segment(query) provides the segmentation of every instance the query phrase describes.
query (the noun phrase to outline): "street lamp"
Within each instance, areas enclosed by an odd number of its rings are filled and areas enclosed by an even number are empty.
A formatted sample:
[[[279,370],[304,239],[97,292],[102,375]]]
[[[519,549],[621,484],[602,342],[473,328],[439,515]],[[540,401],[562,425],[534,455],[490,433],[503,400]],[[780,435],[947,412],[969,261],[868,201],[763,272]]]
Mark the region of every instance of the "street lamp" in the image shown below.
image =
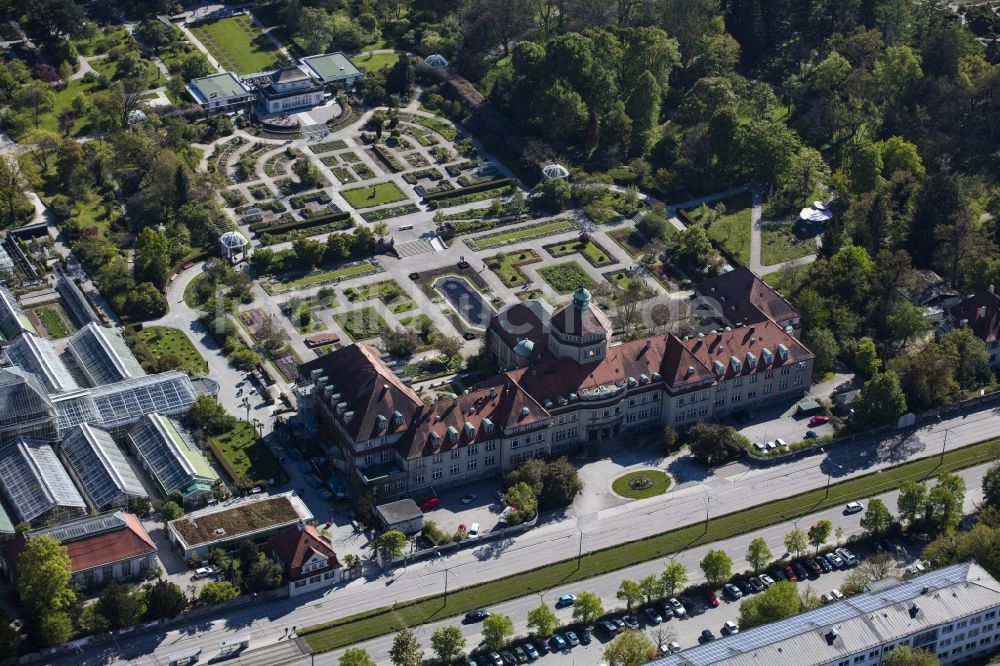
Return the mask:
[[[450,572],[447,566],[444,569],[445,576],[444,595],[444,600],[445,606],[447,603],[448,594],[448,590],[449,574]]]
[[[946,426],[944,429],[944,435],[940,458],[939,465],[943,465],[947,441],[947,435],[951,428]],[[942,419],[939,414],[937,417],[938,424],[942,424]]]
[[[707,533],[709,524],[710,514],[710,503],[711,499],[707,488],[703,482],[699,480],[699,485],[705,493],[706,499],[706,508],[705,529],[705,533]]]
[[[240,403],[242,407],[244,407],[247,413],[246,420],[249,421],[250,402],[246,396],[244,396],[242,402]]]
[[[827,472],[827,476],[828,478],[826,486],[825,497],[827,500],[829,497],[830,487],[832,479],[832,472]],[[842,465],[832,462],[827,459],[830,464],[842,471],[844,469]],[[820,448],[820,453],[825,453],[824,449]]]

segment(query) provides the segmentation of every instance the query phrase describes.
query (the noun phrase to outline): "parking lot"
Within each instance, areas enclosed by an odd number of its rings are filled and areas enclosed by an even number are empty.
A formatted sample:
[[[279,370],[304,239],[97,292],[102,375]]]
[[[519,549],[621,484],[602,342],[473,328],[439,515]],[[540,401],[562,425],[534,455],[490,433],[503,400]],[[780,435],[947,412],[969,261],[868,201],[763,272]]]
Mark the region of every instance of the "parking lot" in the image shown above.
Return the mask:
[[[479,524],[479,533],[484,534],[490,532],[496,527],[504,507],[495,494],[503,491],[502,480],[498,477],[467,485],[458,488],[446,490],[436,497],[439,501],[435,507],[424,511],[424,519],[434,521],[445,533],[453,533],[463,525],[467,531],[475,524]]]
[[[795,404],[783,409],[769,410],[755,414],[754,422],[743,427],[736,425],[737,430],[752,442],[766,443],[780,438],[787,443],[797,442],[805,439],[807,431],[814,431],[818,436],[833,435],[834,431],[832,426],[828,423],[817,425],[808,425],[813,415],[797,415],[797,408]]]

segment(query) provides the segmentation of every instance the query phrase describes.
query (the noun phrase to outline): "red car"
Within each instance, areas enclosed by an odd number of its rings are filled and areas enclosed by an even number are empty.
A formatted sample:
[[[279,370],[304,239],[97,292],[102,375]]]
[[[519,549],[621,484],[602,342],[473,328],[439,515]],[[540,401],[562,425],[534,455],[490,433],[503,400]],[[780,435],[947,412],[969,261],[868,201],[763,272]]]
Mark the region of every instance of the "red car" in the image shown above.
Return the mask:
[[[440,502],[439,498],[435,497],[431,497],[419,501],[417,505],[420,510],[424,512],[437,508]]]
[[[714,591],[710,588],[704,588],[704,595],[706,602],[709,606],[714,608],[719,606],[719,601]]]
[[[791,566],[786,566],[783,570],[788,580],[792,582],[797,582],[798,578],[794,570]]]
[[[809,426],[815,426],[825,424],[830,420],[830,417],[825,415],[816,415],[811,418],[809,422]]]

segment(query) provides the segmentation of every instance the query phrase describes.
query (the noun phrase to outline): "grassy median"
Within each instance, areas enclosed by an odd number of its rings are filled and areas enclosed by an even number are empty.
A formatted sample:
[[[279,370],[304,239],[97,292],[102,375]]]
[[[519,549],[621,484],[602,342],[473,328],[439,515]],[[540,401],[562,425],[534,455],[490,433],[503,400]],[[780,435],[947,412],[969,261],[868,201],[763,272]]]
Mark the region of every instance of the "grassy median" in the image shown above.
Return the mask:
[[[414,600],[391,608],[383,607],[298,631],[314,652],[322,652],[364,641],[402,629],[463,614],[475,608],[486,607],[576,581],[580,581],[701,545],[733,537],[851,501],[880,494],[897,488],[902,481],[931,478],[944,471],[952,471],[978,465],[1000,457],[1000,437],[947,452],[942,463],[940,456],[919,459],[831,485],[828,496],[825,487],[756,507],[712,518],[708,525],[700,523],[665,532],[645,539],[616,546],[584,555],[579,567],[575,558],[451,592],[446,603],[441,595]]]

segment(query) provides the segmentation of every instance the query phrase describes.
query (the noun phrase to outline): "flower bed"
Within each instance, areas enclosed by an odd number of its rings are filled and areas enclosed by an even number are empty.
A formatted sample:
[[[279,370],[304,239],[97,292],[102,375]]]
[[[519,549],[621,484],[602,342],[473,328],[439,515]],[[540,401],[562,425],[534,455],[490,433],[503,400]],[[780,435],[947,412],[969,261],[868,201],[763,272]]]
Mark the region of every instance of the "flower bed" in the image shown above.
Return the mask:
[[[309,146],[310,150],[315,154],[331,152],[345,149],[349,147],[347,143],[340,139],[333,140],[312,145]]]
[[[515,229],[500,231],[475,238],[467,238],[463,240],[471,250],[481,250],[567,232],[578,228],[577,224],[570,219],[562,218],[529,225]]]
[[[331,170],[335,177],[343,184],[355,183],[357,180],[349,169],[344,166],[330,166]]]
[[[290,352],[285,352],[283,355],[272,358],[272,361],[277,369],[284,377],[289,382],[296,382],[299,376],[298,369],[299,360]]]
[[[458,129],[454,126],[436,117],[432,118],[406,113],[400,113],[398,116],[401,121],[404,121],[425,127],[435,132],[449,141],[455,141],[458,136]]]
[[[372,155],[376,162],[379,162],[384,165],[393,173],[397,173],[404,170],[403,165],[395,158],[394,154],[382,145],[375,144],[367,151]]]
[[[386,208],[383,208],[361,213],[361,217],[368,222],[373,222],[414,213],[419,212],[418,205],[411,203],[405,205]]]
[[[412,185],[424,178],[432,180],[439,181],[444,178],[443,174],[436,168],[431,167],[429,168],[425,168],[417,171],[409,172],[403,175],[403,179],[408,183]]]
[[[289,199],[289,204],[295,209],[303,208],[306,204],[311,203],[328,204],[331,200],[330,196],[323,190],[318,190],[294,196]]]
[[[403,154],[403,158],[414,168],[428,167],[429,162],[424,155],[418,152]]]
[[[261,201],[273,198],[274,194],[268,185],[264,183],[260,183],[250,187],[248,190],[252,197],[257,201]]]

